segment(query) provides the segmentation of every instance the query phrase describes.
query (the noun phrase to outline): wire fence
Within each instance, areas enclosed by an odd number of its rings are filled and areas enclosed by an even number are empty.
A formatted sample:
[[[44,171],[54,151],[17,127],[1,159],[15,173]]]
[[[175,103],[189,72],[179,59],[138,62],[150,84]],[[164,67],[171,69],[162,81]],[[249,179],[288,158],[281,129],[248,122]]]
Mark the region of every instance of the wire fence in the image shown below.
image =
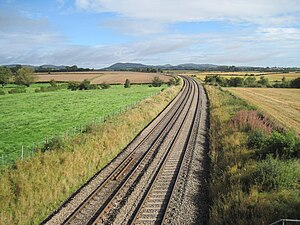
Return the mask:
[[[93,119],[90,123],[72,127],[64,131],[65,132],[55,134],[51,136],[47,136],[42,140],[38,142],[35,142],[30,145],[20,145],[18,149],[12,152],[0,154],[0,167],[13,165],[17,160],[24,160],[33,157],[36,153],[40,151],[50,142],[55,138],[58,138],[64,141],[73,136],[87,132],[92,126],[99,125],[103,123],[108,119],[121,114],[125,112],[130,109],[134,108],[137,104],[146,99],[154,96],[158,94],[159,92],[150,95],[140,100],[133,103],[117,109],[114,111],[98,118]]]

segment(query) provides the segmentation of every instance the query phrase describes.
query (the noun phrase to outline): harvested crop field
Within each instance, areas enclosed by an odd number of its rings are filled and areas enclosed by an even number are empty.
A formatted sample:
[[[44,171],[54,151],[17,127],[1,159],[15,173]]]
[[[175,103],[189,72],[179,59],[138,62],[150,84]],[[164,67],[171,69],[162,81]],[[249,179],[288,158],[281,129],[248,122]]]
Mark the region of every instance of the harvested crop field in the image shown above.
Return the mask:
[[[242,98],[254,105],[258,107],[267,114],[272,117],[279,121],[283,126],[293,129],[300,135],[300,104],[299,106],[300,98],[300,89],[286,89],[256,88],[226,88],[231,92],[237,96]]]
[[[94,72],[68,72],[70,73],[62,72],[54,72],[50,74],[46,73],[37,73],[38,78],[38,82],[47,82],[52,79],[63,82],[70,81],[82,81],[86,79],[91,81],[91,83],[96,84],[106,83],[113,84],[124,84],[126,79],[129,79],[131,83],[152,83],[153,78],[157,76],[165,82],[169,81],[170,76],[163,75],[159,73],[148,73],[136,72],[102,71],[96,71]]]

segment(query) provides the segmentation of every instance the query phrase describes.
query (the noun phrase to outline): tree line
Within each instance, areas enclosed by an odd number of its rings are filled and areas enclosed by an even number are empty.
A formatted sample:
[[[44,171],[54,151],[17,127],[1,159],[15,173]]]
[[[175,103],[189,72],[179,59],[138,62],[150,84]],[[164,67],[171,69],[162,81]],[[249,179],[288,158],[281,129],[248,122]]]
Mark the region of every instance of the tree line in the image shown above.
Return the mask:
[[[290,81],[287,81],[285,77],[283,77],[281,81],[273,84],[270,83],[268,78],[262,76],[257,80],[255,76],[239,77],[235,77],[225,78],[218,75],[214,75],[212,76],[206,76],[204,80],[205,83],[214,85],[218,85],[224,87],[264,87],[285,88],[300,88],[300,77],[297,78]]]
[[[22,68],[22,67],[15,70],[15,67],[12,71],[10,68],[4,67],[0,67],[0,84],[3,88],[6,84],[13,83],[19,85],[23,85],[28,87],[33,83],[36,81],[37,77],[38,76],[34,75],[33,70],[29,68]]]

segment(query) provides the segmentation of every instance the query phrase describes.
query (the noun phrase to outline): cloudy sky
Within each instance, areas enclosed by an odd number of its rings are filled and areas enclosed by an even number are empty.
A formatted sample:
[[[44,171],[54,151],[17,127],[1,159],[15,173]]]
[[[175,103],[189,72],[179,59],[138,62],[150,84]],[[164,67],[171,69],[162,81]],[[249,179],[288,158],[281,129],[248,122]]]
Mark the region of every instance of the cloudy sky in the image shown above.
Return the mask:
[[[23,0],[0,0],[0,65],[16,63],[38,65],[44,64],[67,65],[77,65],[82,67],[101,68],[117,62],[134,62],[150,64],[209,63],[227,65],[264,66],[300,66],[300,0],[168,0]]]

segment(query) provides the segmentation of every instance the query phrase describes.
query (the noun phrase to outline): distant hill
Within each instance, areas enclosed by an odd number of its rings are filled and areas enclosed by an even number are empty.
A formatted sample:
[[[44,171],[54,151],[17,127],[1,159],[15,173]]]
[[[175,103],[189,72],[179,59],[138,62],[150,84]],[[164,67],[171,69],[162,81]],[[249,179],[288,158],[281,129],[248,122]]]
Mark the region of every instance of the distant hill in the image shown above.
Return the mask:
[[[127,70],[134,69],[149,68],[153,68],[156,66],[151,66],[138,63],[116,63],[104,69],[111,70]]]
[[[37,67],[40,67],[38,68],[49,69],[64,69],[67,67],[62,65],[61,66],[51,65],[42,65]]]
[[[147,65],[139,63],[116,63],[104,69],[109,70],[127,70],[136,69],[151,68],[169,70],[196,70],[208,68],[214,68],[218,67],[218,65],[208,64],[195,64],[191,63],[185,64],[181,64],[174,66],[169,64],[163,65],[159,65],[155,66],[151,65]]]

